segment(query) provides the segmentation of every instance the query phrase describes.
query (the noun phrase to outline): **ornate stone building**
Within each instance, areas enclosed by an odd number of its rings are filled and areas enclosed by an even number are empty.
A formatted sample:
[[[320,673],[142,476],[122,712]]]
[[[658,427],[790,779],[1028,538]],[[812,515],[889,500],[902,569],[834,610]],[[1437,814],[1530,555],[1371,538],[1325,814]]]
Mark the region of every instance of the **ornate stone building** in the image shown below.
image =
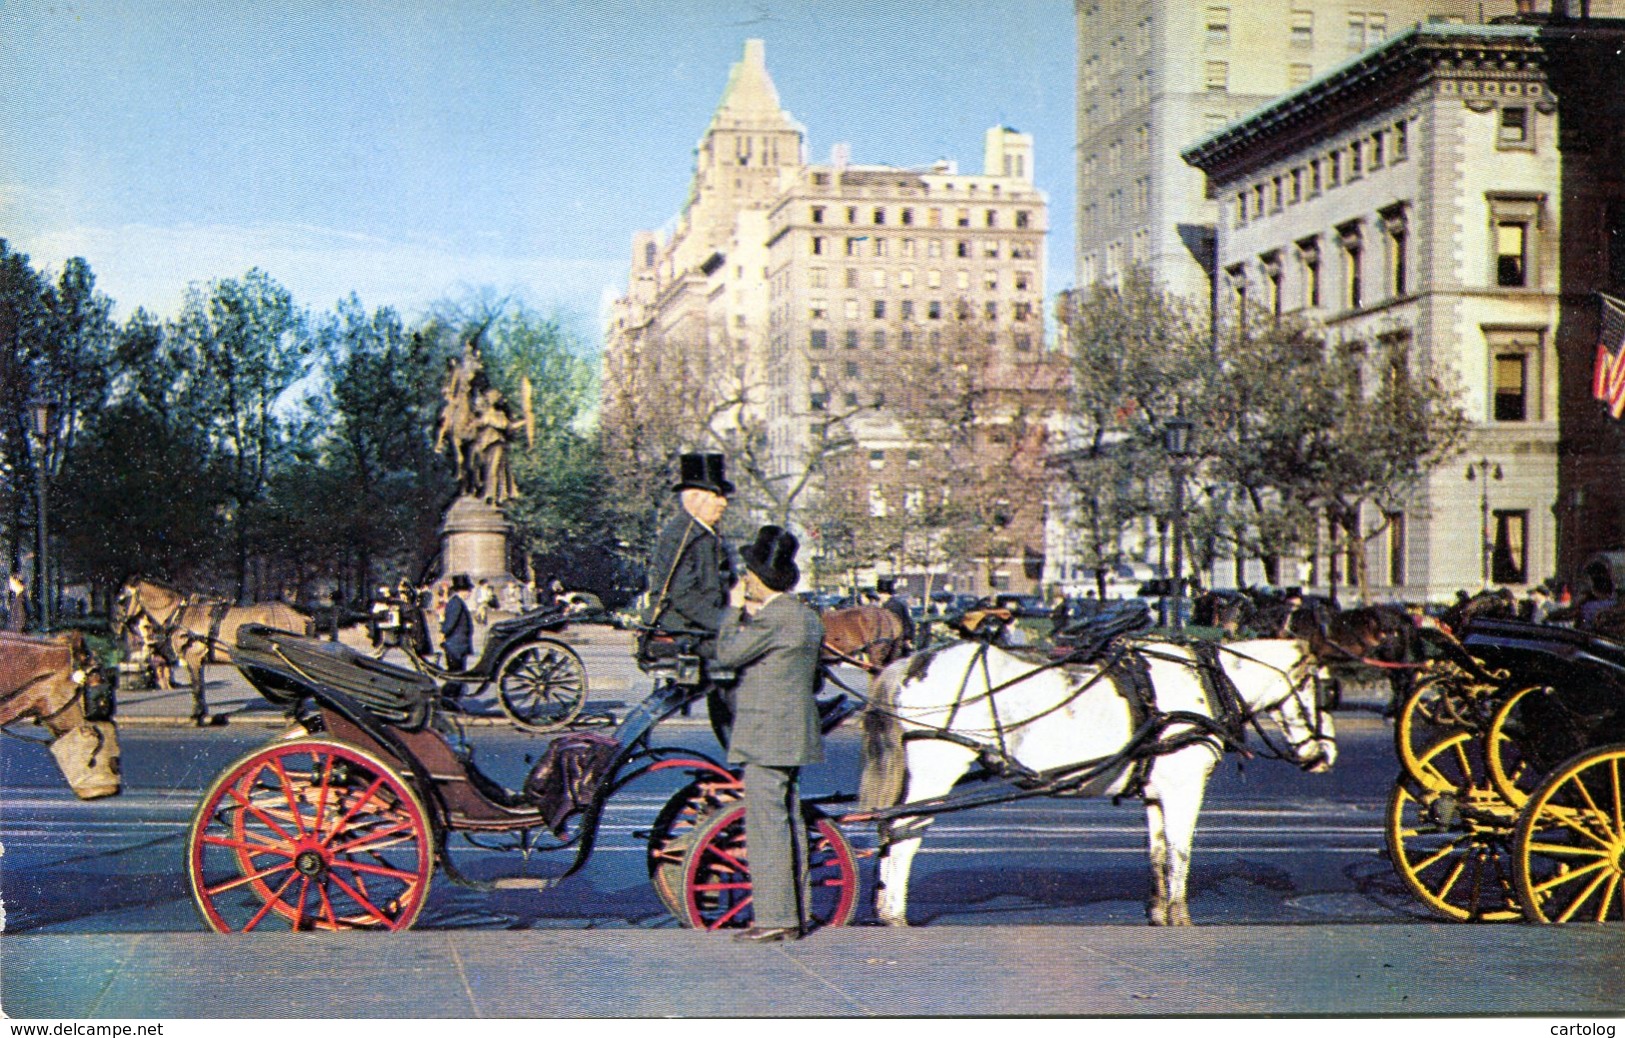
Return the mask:
[[[1621,59],[1606,56],[1625,39],[1625,22],[1526,19],[1524,24],[1417,25],[1194,145],[1185,157],[1205,175],[1216,210],[1217,320],[1221,325],[1242,306],[1312,317],[1335,339],[1367,344],[1373,355],[1395,348],[1458,375],[1471,428],[1466,455],[1439,468],[1368,552],[1366,562],[1379,598],[1436,599],[1486,583],[1519,587],[1574,571],[1577,553],[1619,543],[1619,457],[1599,405],[1586,403],[1596,343],[1596,291],[1625,278],[1625,191],[1621,190],[1620,100],[1578,87],[1575,69],[1594,82],[1621,83]],[[1597,482],[1575,475],[1587,467],[1610,474],[1611,532],[1589,544],[1573,492]]]
[[[872,520],[904,515],[920,503],[904,474],[929,467],[925,420],[916,405],[919,372],[950,359],[977,372],[982,424],[1008,424],[1057,400],[1044,334],[1046,198],[1033,184],[1032,139],[1004,126],[987,131],[982,172],[962,175],[950,161],[922,169],[851,163],[839,147],[829,163],[805,162],[803,129],[780,106],[760,41],[750,40],[699,147],[689,198],[669,235],[645,230],[634,236],[628,294],[615,304],[606,342],[606,384],[652,351],[682,358],[683,379],[643,387],[642,393],[705,396],[705,419],[762,517],[801,524],[816,517],[795,514],[815,502],[833,478]],[[1009,558],[962,564],[957,586],[963,590],[1028,589],[1038,574],[1025,560],[1042,552],[1042,504],[1020,520]],[[873,566],[887,573],[911,568],[895,550]],[[956,563],[943,560],[936,571],[948,580]]]
[[[1198,174],[1180,159],[1185,148],[1252,110],[1327,73],[1415,24],[1475,24],[1533,6],[1518,0],[1254,0],[1075,0],[1078,62],[1077,115],[1077,285],[1084,286],[1115,277],[1129,262],[1147,264],[1172,291],[1206,299],[1210,290],[1212,231],[1217,215]],[[1625,14],[1625,0],[1590,0],[1584,5],[1592,15]]]

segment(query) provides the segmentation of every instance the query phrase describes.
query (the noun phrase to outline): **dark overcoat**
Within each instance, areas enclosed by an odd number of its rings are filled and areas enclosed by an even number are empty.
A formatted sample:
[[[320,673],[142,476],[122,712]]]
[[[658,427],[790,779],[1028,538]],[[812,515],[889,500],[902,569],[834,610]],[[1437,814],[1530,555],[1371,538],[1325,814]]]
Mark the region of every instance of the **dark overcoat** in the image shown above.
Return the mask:
[[[448,656],[467,657],[472,651],[473,624],[470,611],[460,595],[453,593],[447,600],[441,626],[441,632],[443,637],[442,652]]]
[[[785,766],[795,766],[823,762],[823,745],[815,696],[819,682],[819,658],[824,629],[817,613],[792,594],[778,594],[751,617],[734,607],[725,611],[717,642],[717,664],[741,672],[734,693],[735,718],[727,754],[729,762]]]
[[[666,525],[658,538],[649,573],[650,611],[647,622],[664,630],[699,629],[711,632],[717,631],[735,578],[732,558],[725,540],[681,509]]]

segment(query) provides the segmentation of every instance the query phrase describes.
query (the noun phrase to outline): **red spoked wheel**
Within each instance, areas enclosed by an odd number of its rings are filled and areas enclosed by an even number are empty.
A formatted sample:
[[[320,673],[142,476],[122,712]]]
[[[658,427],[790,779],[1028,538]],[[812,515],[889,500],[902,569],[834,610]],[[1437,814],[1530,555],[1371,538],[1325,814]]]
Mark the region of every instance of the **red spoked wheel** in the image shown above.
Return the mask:
[[[217,932],[241,932],[271,927],[295,930],[409,929],[423,907],[434,866],[434,843],[427,813],[413,790],[379,758],[349,745],[325,739],[302,738],[263,747],[229,767],[212,783],[191,823],[187,846],[188,873],[194,900],[209,926]]]
[[[683,864],[682,909],[677,916],[685,926],[710,930],[749,927],[753,919],[744,804],[736,803],[713,812],[699,827]],[[856,912],[860,880],[854,851],[836,823],[810,804],[802,806],[809,840],[809,922],[816,927],[849,925]]]
[[[646,845],[646,859],[651,885],[664,906],[676,917],[683,916],[683,871],[686,855],[700,826],[708,815],[723,805],[737,801],[743,794],[742,780],[724,769],[717,768],[679,789],[663,806],[650,830]]]

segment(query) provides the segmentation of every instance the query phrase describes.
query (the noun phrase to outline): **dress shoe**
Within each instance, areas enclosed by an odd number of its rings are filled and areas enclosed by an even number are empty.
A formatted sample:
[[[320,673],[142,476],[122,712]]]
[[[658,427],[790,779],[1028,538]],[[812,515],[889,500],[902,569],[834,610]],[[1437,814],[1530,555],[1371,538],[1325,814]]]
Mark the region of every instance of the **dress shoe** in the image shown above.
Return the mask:
[[[752,927],[734,935],[734,940],[739,942],[758,943],[799,940],[803,935],[802,928],[795,926],[788,927],[766,928]]]

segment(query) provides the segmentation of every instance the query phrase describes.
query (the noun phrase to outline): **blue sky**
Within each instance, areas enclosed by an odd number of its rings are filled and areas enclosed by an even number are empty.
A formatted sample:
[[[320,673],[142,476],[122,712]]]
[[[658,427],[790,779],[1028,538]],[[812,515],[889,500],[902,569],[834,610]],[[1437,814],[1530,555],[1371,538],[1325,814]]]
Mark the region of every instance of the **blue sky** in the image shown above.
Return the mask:
[[[1000,121],[1035,135],[1037,182],[1050,198],[1049,289],[1072,283],[1073,26],[1070,0],[785,2],[425,2],[263,3],[257,0],[46,3],[6,0],[0,7],[0,235],[46,269],[83,254],[124,317],[140,305],[165,316],[176,311],[187,284],[264,268],[307,306],[323,310],[354,290],[368,307],[392,305],[410,319],[436,299],[486,285],[572,319],[580,332],[596,338],[600,303],[623,289],[632,231],[665,226],[684,202],[693,152],[748,37],[762,37],[782,103],[807,129],[809,158],[822,161],[836,142],[850,143],[853,162],[923,165],[943,156],[978,171],[984,130]]]

